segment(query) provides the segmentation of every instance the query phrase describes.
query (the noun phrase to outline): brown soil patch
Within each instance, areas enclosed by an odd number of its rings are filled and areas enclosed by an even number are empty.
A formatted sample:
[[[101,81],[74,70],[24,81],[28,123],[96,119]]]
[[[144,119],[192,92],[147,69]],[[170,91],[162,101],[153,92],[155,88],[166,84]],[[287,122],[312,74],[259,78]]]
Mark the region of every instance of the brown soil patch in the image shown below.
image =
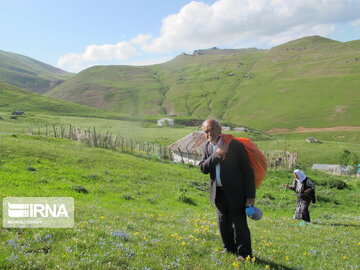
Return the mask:
[[[301,133],[314,132],[333,131],[343,131],[360,130],[360,126],[339,126],[337,127],[317,128],[311,128],[299,127],[294,130],[289,129],[285,128],[274,128],[266,132],[271,134],[290,133]]]
[[[285,133],[292,132],[290,129],[286,128],[273,128],[269,130],[268,129],[267,133]]]

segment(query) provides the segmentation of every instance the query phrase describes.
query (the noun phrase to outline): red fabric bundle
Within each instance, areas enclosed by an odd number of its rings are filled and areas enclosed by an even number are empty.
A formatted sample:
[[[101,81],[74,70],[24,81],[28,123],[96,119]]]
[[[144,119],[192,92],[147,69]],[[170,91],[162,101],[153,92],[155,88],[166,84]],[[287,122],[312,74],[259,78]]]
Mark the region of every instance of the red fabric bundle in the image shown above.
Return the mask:
[[[225,143],[229,143],[232,141],[231,140],[235,139],[241,142],[244,146],[247,153],[250,164],[254,172],[255,182],[255,186],[258,188],[264,179],[266,175],[267,169],[267,162],[266,158],[259,148],[257,147],[255,143],[250,140],[249,138],[243,137],[239,137],[235,138],[233,135],[229,134],[223,134],[222,137],[222,142]]]

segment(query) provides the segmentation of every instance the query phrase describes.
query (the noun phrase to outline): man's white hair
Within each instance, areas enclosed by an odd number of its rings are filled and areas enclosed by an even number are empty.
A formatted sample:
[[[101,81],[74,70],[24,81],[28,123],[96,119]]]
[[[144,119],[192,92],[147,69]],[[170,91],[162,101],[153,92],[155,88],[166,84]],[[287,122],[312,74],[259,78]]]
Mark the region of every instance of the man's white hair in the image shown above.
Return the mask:
[[[221,130],[221,126],[220,122],[215,119],[209,119],[205,120],[202,124],[202,128],[205,128],[203,127],[209,123],[212,123]]]

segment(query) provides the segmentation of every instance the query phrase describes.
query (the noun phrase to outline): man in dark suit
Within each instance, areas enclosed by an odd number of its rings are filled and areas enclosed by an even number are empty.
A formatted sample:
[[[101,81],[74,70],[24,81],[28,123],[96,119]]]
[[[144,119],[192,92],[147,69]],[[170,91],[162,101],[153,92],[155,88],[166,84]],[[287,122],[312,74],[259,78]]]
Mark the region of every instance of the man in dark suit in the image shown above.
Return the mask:
[[[203,123],[203,130],[207,138],[207,142],[204,146],[202,159],[199,164],[201,171],[205,174],[210,173],[211,187],[210,198],[211,196],[211,202],[215,204],[217,211],[219,228],[222,239],[224,250],[237,255],[239,260],[243,260],[248,256],[252,256],[251,241],[250,231],[248,227],[245,211],[246,206],[255,204],[255,185],[254,174],[249,162],[246,151],[242,143],[234,139],[229,143],[222,143],[221,126],[217,120],[209,119]]]

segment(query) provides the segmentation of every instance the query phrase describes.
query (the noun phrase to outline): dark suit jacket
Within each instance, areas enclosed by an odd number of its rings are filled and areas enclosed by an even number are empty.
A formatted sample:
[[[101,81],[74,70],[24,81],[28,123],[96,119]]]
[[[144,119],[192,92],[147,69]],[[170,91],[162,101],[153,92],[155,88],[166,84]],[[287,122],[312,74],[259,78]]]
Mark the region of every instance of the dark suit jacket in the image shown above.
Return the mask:
[[[242,143],[236,140],[232,140],[230,143],[228,152],[225,159],[222,159],[217,153],[212,151],[213,144],[207,142],[204,146],[202,159],[199,164],[201,171],[205,174],[210,173],[210,177],[211,189],[210,194],[211,202],[214,203],[216,194],[216,165],[220,162],[220,176],[224,191],[226,197],[230,207],[237,209],[244,206],[247,198],[255,198],[255,183],[253,170],[250,165],[246,151]]]

